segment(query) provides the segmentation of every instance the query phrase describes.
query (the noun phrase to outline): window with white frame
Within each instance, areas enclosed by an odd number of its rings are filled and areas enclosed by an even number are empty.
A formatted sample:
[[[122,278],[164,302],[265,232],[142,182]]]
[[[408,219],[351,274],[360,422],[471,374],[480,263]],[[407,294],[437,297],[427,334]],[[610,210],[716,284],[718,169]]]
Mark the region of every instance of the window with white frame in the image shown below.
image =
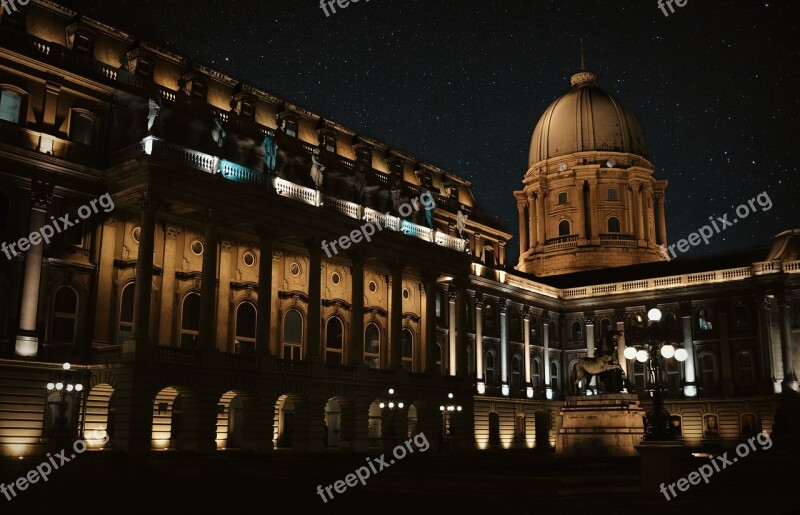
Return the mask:
[[[235,340],[235,353],[245,355],[253,355],[255,352],[257,319],[257,308],[250,302],[245,301],[239,304],[236,311]]]
[[[84,110],[72,109],[70,119],[70,140],[76,143],[87,145],[92,145],[95,133],[96,119],[94,115]]]
[[[376,323],[369,323],[365,329],[364,346],[364,362],[367,366],[367,367],[376,369],[380,367],[380,330]]]
[[[558,365],[556,361],[550,361],[550,385],[552,390],[559,390],[559,369]]]
[[[327,323],[326,336],[326,351],[325,355],[326,363],[332,365],[339,365],[343,364],[343,338],[344,328],[341,319],[334,316],[329,319]]]
[[[118,335],[117,344],[121,344],[130,339],[133,329],[133,318],[135,291],[135,283],[130,281],[123,289],[120,298],[118,329]]]
[[[487,385],[491,386],[495,385],[496,378],[495,377],[495,360],[493,351],[487,351],[485,359],[485,372],[484,376]]]
[[[180,336],[181,348],[188,349],[195,349],[198,343],[199,333],[200,309],[200,294],[196,292],[190,292],[183,299],[181,314],[181,323]]]
[[[286,360],[300,360],[302,357],[303,333],[303,318],[299,311],[295,309],[289,309],[284,316],[283,327],[282,357]]]

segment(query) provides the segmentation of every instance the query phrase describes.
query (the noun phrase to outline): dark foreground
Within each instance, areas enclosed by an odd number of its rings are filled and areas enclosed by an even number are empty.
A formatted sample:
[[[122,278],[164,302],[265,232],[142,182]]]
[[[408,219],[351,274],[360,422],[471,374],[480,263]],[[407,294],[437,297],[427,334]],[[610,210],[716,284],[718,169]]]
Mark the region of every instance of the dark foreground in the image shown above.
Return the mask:
[[[797,472],[798,454],[777,447],[753,454],[712,477],[708,486],[702,483],[668,502],[658,491],[644,495],[639,488],[639,459],[561,459],[549,454],[509,451],[480,452],[464,454],[413,453],[367,480],[366,486],[351,487],[325,504],[317,493],[317,485],[329,486],[380,454],[295,454],[280,451],[266,457],[224,451],[207,456],[160,452],[137,458],[113,452],[84,453],[51,474],[49,481],[33,484],[10,501],[0,494],[0,514],[90,513],[199,514],[289,510],[293,513],[452,513],[574,513],[597,513],[800,514],[800,485]],[[41,460],[31,458],[1,461],[0,480],[7,485],[37,466]],[[709,460],[698,457],[686,473]]]

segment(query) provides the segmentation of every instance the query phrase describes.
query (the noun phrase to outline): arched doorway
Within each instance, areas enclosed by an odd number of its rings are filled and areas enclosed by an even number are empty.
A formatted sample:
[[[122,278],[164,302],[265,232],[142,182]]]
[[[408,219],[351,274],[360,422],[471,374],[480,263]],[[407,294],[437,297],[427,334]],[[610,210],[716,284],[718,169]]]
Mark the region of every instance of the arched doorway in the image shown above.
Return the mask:
[[[489,444],[492,449],[496,449],[500,447],[500,427],[499,414],[496,412],[489,412]]]
[[[282,395],[279,399],[276,405],[276,411],[277,415],[275,440],[277,448],[290,448],[294,447],[295,418],[295,400],[292,396],[286,395]]]
[[[407,437],[410,438],[416,434],[417,434],[419,425],[418,422],[418,412],[417,407],[413,404],[411,404],[408,409],[407,416]]]
[[[153,449],[187,449],[188,439],[186,419],[187,403],[190,397],[190,392],[182,388],[169,386],[159,391],[154,400],[151,444]]]
[[[325,410],[326,442],[326,447],[331,448],[339,448],[341,445],[341,434],[342,412],[341,407],[338,401],[332,398],[326,403]]]
[[[549,438],[549,431],[550,427],[549,418],[549,412],[540,410],[535,412],[534,420],[535,430],[535,448],[540,449],[547,449],[550,447]]]
[[[382,415],[379,401],[376,400],[371,403],[368,415],[368,432],[369,448],[380,448],[382,444],[381,440],[382,434]]]
[[[85,418],[83,430],[83,437],[86,442],[88,448],[102,448],[107,445],[105,437],[111,438],[113,431],[113,423],[114,419],[112,409],[112,401],[114,394],[114,390],[111,385],[103,383],[94,386],[89,392],[86,399],[85,410]]]
[[[217,449],[237,449],[242,448],[245,443],[244,434],[246,395],[240,393],[236,391],[229,391],[222,395],[217,406],[217,420],[216,443]]]

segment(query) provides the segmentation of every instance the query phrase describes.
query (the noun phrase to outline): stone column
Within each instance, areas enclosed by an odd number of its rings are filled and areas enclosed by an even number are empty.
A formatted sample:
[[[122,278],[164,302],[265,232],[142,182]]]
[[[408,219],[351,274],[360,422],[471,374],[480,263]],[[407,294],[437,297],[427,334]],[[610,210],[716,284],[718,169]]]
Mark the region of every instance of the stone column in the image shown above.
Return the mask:
[[[688,397],[693,397],[697,396],[695,355],[692,336],[692,309],[690,303],[681,303],[681,311],[684,341],[683,345],[688,354],[687,360],[684,363],[684,394]]]
[[[456,299],[456,311],[457,315],[456,322],[456,373],[462,376],[466,376],[470,373],[467,364],[467,316],[466,309],[468,304],[467,300],[466,279],[461,278],[457,280],[456,289],[457,298]]]
[[[448,289],[448,339],[449,343],[448,348],[448,372],[450,376],[455,376],[457,371],[456,372],[457,361],[456,356],[457,352],[456,341],[456,335],[457,315],[456,306],[457,294],[455,284],[451,283]]]
[[[23,357],[35,357],[38,353],[38,340],[36,329],[42,266],[42,258],[45,243],[41,241],[38,245],[31,245],[24,259],[24,277],[22,285],[22,296],[20,304],[19,326],[15,344],[15,355]],[[47,210],[52,200],[52,186],[36,182],[32,186],[30,194],[31,206],[28,235],[39,231],[46,223]],[[20,253],[25,251],[20,248]]]
[[[517,203],[518,211],[519,232],[520,242],[520,255],[523,255],[528,249],[528,228],[526,225],[526,220],[525,211],[526,203],[523,198],[522,200],[518,199]]]
[[[719,317],[719,338],[721,365],[722,391],[723,395],[732,396],[735,392],[733,374],[733,368],[731,350],[731,344],[729,338],[728,327],[728,314],[726,311],[727,307],[723,305],[717,305]]]
[[[97,292],[97,298],[105,301],[105,305],[102,309],[98,305],[98,315],[95,319],[94,342],[108,344],[122,344],[123,342],[117,341],[118,337],[115,317],[111,314],[115,312],[113,306],[108,305],[108,299],[114,298],[114,274],[115,270],[113,264],[115,258],[116,236],[116,226],[119,222],[114,216],[108,216],[101,226],[99,257],[99,262],[97,268],[98,281]],[[120,290],[117,296],[118,300],[122,292]]]
[[[501,298],[500,305],[500,334],[501,338],[500,347],[501,375],[501,386],[503,396],[508,396],[510,392],[508,374],[508,329],[508,307],[507,300]]]
[[[351,300],[352,306],[350,348],[345,351],[346,364],[353,366],[364,363],[363,353],[364,348],[364,257],[359,251],[355,251],[350,254],[351,264]]]
[[[794,368],[794,361],[792,343],[790,307],[791,305],[791,299],[786,295],[778,300],[779,315],[781,336],[781,354],[783,365],[783,380],[781,384],[783,391],[791,390],[798,391],[798,383]]]
[[[538,244],[538,236],[536,212],[536,202],[534,194],[530,192],[527,194],[528,212],[528,228],[530,236],[529,237],[529,249],[535,249]]]
[[[323,357],[321,353],[321,270],[322,263],[321,258],[322,251],[320,239],[316,237],[312,237],[305,241],[309,253],[308,294],[308,310],[306,322],[306,339],[307,345],[306,360],[318,360]]]
[[[390,333],[391,337],[390,346],[390,368],[394,370],[398,370],[402,368],[402,318],[403,311],[402,284],[404,265],[399,262],[391,263],[391,274],[392,278],[391,291],[390,322]]]
[[[259,263],[258,286],[257,311],[256,352],[261,360],[271,354],[271,318],[272,312],[271,308],[273,293],[273,257],[275,234],[270,228],[261,226],[256,228],[259,240]],[[276,349],[275,355],[280,356]]]
[[[780,383],[777,379],[775,364],[772,353],[773,346],[771,326],[770,305],[770,296],[755,296],[755,303],[758,308],[758,341],[760,368],[759,393],[767,394],[780,392]]]
[[[497,265],[497,268],[501,268],[505,266],[506,248],[506,241],[498,241],[498,251],[499,257]]]
[[[597,197],[597,179],[594,178],[587,181],[589,185],[589,210],[590,216],[591,240],[599,243],[599,235],[602,231],[597,206],[598,206]]]
[[[219,240],[218,269],[216,300],[215,305],[215,323],[214,334],[215,342],[218,342],[218,350],[225,352],[235,352],[235,344],[230,341],[228,329],[232,327],[235,331],[236,317],[235,306],[232,302],[231,289],[232,273],[236,266],[236,257],[233,252],[233,243],[228,240]]]
[[[615,311],[615,325],[616,331],[623,331],[622,337],[618,339],[617,346],[617,361],[622,367],[626,377],[626,379],[630,377],[628,366],[628,360],[624,357],[625,341],[625,337],[624,333],[625,329],[625,314],[623,310]],[[627,388],[623,387],[623,392],[627,393]]]
[[[176,268],[175,263],[177,251],[177,237],[181,234],[181,229],[173,225],[163,224],[164,240],[163,269],[161,288],[158,344],[167,346],[171,345],[174,337],[173,326],[173,318],[175,309],[175,274]]]
[[[587,237],[587,233],[586,229],[587,225],[586,215],[587,211],[586,198],[583,185],[583,181],[579,180],[575,182],[575,186],[577,193],[577,198],[578,212],[575,223],[577,230],[579,245],[585,245],[585,241]]]
[[[640,246],[644,244],[644,234],[643,223],[642,195],[639,189],[639,183],[633,181],[629,183],[633,191],[633,217],[635,234],[637,241]]]
[[[483,337],[483,314],[482,310],[484,301],[482,293],[477,292],[475,298],[475,319],[476,365],[476,375],[479,394],[485,392],[484,366]]]
[[[139,358],[151,348],[152,344],[150,336],[150,323],[152,292],[153,258],[157,203],[149,193],[144,193],[140,200],[141,211],[139,252],[137,257],[134,300],[133,326],[131,337],[132,346],[122,350],[126,354],[134,354]]]
[[[199,335],[199,348],[203,351],[208,351],[216,349],[215,325],[216,319],[218,242],[219,222],[217,215],[209,209],[205,219],[205,230],[203,246],[201,281],[200,308]]]
[[[423,278],[425,293],[425,371],[429,374],[441,374],[441,371],[436,368],[436,343],[437,330],[436,303],[436,297],[437,273],[427,270],[423,272]]]
[[[552,392],[549,362],[550,364],[549,345],[549,322],[551,321],[551,317],[547,314],[542,314],[542,327],[543,349],[543,360],[544,383],[546,398],[551,400],[553,391]]]
[[[595,357],[595,339],[594,326],[596,319],[595,315],[591,313],[585,314],[584,318],[586,327],[586,347],[587,357],[591,358]],[[589,386],[596,387],[596,376],[592,376]]]
[[[531,314],[528,307],[525,305],[523,319],[524,343],[524,352],[523,356],[524,362],[524,378],[526,390],[526,394],[528,398],[533,398],[533,391],[531,379],[531,365],[530,332],[530,326]]]
[[[665,215],[665,195],[663,191],[656,193],[656,198],[658,206],[658,219],[659,217],[658,226],[658,230],[659,244],[665,246],[667,245],[667,237]]]
[[[655,241],[655,227],[651,227],[649,222],[650,220],[651,209],[648,201],[652,198],[653,189],[650,182],[643,183],[642,194],[642,209],[643,219],[642,223],[644,228],[646,242],[648,247],[652,247]],[[656,209],[654,205],[652,209]]]
[[[537,192],[537,228],[539,244],[543,246],[546,242],[547,237],[545,215],[546,191],[547,190],[541,189]]]

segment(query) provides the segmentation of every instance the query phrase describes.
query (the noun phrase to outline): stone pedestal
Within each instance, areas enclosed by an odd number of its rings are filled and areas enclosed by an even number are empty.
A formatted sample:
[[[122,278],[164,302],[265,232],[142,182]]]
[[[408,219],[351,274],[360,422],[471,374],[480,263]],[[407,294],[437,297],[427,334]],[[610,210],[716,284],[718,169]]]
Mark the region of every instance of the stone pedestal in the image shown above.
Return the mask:
[[[560,413],[561,421],[556,440],[556,454],[563,456],[637,456],[636,445],[640,445],[643,435],[643,419],[644,413],[635,394],[618,393],[589,396],[569,396]]]
[[[668,485],[677,481],[682,475],[681,465],[686,448],[677,442],[645,442],[635,447],[641,456],[641,473],[642,493],[646,495],[660,495],[660,489],[662,484]]]

